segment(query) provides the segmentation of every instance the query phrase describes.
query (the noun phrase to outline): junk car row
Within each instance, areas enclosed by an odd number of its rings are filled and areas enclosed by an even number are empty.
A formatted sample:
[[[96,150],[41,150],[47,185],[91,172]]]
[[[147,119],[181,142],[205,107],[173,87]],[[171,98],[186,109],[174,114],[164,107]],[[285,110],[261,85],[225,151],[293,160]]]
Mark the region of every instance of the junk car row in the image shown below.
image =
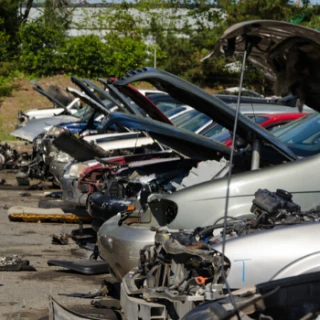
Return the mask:
[[[269,80],[274,81],[277,95],[292,95],[298,108],[286,105],[288,100],[210,94],[196,86],[168,72],[147,67],[129,71],[120,79],[99,79],[99,84],[86,79],[71,78],[77,88],[67,88],[68,93],[52,88],[47,91],[35,82],[35,89],[54,103],[55,108],[44,111],[19,112],[18,128],[11,135],[33,143],[32,158],[20,166],[25,179],[34,178],[49,179],[62,189],[62,198],[65,202],[83,207],[92,218],[92,226],[96,233],[95,254],[107,263],[110,271],[121,283],[121,307],[126,319],[229,319],[245,315],[249,318],[300,319],[309,312],[313,320],[319,312],[318,293],[302,296],[294,291],[305,290],[318,281],[320,260],[317,233],[319,229],[319,178],[320,124],[318,90],[319,80],[320,32],[283,22],[263,20],[244,22],[229,28],[218,41],[210,58],[220,55],[246,55],[249,62],[262,71]],[[53,319],[79,319],[52,299],[51,310]],[[149,83],[152,90],[138,90],[132,85],[140,82]],[[231,140],[237,119],[235,142]],[[299,311],[293,316],[292,307]]]

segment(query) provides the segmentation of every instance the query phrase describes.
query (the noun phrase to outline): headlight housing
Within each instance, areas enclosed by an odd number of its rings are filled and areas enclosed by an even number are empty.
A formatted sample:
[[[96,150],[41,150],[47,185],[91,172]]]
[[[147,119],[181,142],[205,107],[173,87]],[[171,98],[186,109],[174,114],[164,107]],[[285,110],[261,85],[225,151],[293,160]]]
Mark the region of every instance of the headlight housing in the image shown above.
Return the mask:
[[[83,171],[84,172],[89,166],[89,165],[82,163],[75,163],[70,166],[69,173],[69,177],[74,178],[79,178],[79,177]]]
[[[148,203],[154,217],[156,219],[160,226],[164,226],[170,224],[176,217],[178,213],[178,207],[176,203],[170,200],[164,199],[158,199],[160,200],[155,200],[151,201]]]
[[[57,155],[56,160],[59,162],[69,162],[73,160],[73,158],[71,156],[64,152],[60,151],[59,151]]]

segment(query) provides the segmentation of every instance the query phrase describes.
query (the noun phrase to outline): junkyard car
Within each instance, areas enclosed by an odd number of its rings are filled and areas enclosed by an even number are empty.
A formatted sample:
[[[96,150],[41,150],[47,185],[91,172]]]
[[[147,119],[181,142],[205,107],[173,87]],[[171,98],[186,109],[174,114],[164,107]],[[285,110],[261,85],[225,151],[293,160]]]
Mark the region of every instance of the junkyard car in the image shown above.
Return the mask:
[[[245,220],[229,219],[226,226],[227,239],[223,257],[221,229],[223,226],[222,219],[208,227],[180,231],[163,228],[158,230],[155,236],[155,243],[140,250],[140,256],[139,265],[126,275],[122,283],[122,307],[129,319],[138,319],[140,310],[145,310],[141,317],[147,320],[156,309],[166,319],[181,318],[184,314],[203,302],[217,300],[224,296],[225,279],[222,275],[223,268],[231,290],[250,286],[261,282],[278,280],[284,278],[312,272],[319,272],[319,263],[320,259],[317,248],[316,232],[319,228],[318,220],[320,211],[318,209],[302,212],[300,206],[291,201],[292,195],[283,190],[279,190],[275,193],[261,189],[256,192],[251,211],[256,214],[256,219]],[[292,239],[289,234],[301,235]],[[306,245],[310,240],[313,245]]]

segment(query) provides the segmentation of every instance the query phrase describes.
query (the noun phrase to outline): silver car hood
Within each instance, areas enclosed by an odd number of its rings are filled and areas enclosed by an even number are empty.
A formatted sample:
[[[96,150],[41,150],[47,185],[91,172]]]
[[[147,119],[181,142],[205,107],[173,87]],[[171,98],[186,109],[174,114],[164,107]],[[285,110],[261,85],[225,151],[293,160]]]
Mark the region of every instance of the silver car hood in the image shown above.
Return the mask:
[[[250,63],[263,72],[268,79],[275,83],[275,94],[283,96],[287,94],[292,94],[300,99],[300,106],[304,103],[315,110],[320,111],[320,93],[318,89],[320,81],[320,33],[319,31],[285,22],[269,20],[256,20],[239,23],[234,25],[225,31],[223,35],[216,44],[214,50],[207,58],[222,55],[229,56],[235,54],[243,54],[247,49],[247,58]]]
[[[134,82],[144,81],[150,83],[158,89],[166,92],[176,99],[194,108],[207,115],[219,124],[232,131],[233,129],[236,110],[230,107],[219,99],[208,93],[196,86],[170,73],[152,68],[147,67],[139,70],[127,72],[126,76],[115,82],[115,86],[124,86]],[[241,114],[239,114],[238,128],[237,131],[238,135],[250,142],[257,138],[276,149],[281,153],[289,160],[295,160],[296,158],[293,152],[266,130],[257,124]]]
[[[48,118],[34,119],[29,121],[25,126],[14,131],[10,133],[10,135],[27,141],[32,142],[39,134],[43,133],[45,128],[49,126],[60,125],[58,124],[74,122],[79,122],[79,119],[75,117],[67,115],[63,115],[61,116],[56,116]]]

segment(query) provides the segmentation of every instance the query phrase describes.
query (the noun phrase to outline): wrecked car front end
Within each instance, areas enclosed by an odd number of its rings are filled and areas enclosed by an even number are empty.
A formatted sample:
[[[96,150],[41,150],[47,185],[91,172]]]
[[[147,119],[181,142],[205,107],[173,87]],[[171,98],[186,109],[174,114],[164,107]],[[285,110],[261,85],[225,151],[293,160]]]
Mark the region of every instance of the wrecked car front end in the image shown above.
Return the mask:
[[[179,232],[170,234],[162,233],[157,233],[155,237],[155,245],[147,247],[140,251],[139,271],[131,271],[124,278],[121,287],[121,305],[127,319],[152,319],[156,314],[161,319],[179,319],[195,307],[206,300],[212,300],[223,296],[223,284],[221,280],[221,255],[216,251],[209,248],[205,242],[201,243],[197,243],[192,240],[192,233],[184,232],[186,233]],[[226,272],[230,266],[226,260],[225,268]]]
[[[187,311],[205,302],[218,300],[224,297],[226,293],[226,284],[222,274],[222,268],[227,279],[229,287],[233,290],[271,280],[276,280],[296,275],[319,271],[320,256],[318,251],[319,241],[317,237],[320,213],[319,209],[302,212],[300,206],[292,202],[292,195],[282,189],[275,192],[260,189],[256,192],[251,212],[255,215],[256,219],[241,220],[228,218],[226,233],[225,256],[222,260],[222,230],[224,226],[221,219],[213,225],[207,227],[181,231],[164,228],[156,230],[154,244],[147,246],[140,250],[138,266],[129,272],[123,279],[121,290],[121,305],[128,319],[152,319],[152,315],[156,313],[163,319],[178,319],[184,316]]]

